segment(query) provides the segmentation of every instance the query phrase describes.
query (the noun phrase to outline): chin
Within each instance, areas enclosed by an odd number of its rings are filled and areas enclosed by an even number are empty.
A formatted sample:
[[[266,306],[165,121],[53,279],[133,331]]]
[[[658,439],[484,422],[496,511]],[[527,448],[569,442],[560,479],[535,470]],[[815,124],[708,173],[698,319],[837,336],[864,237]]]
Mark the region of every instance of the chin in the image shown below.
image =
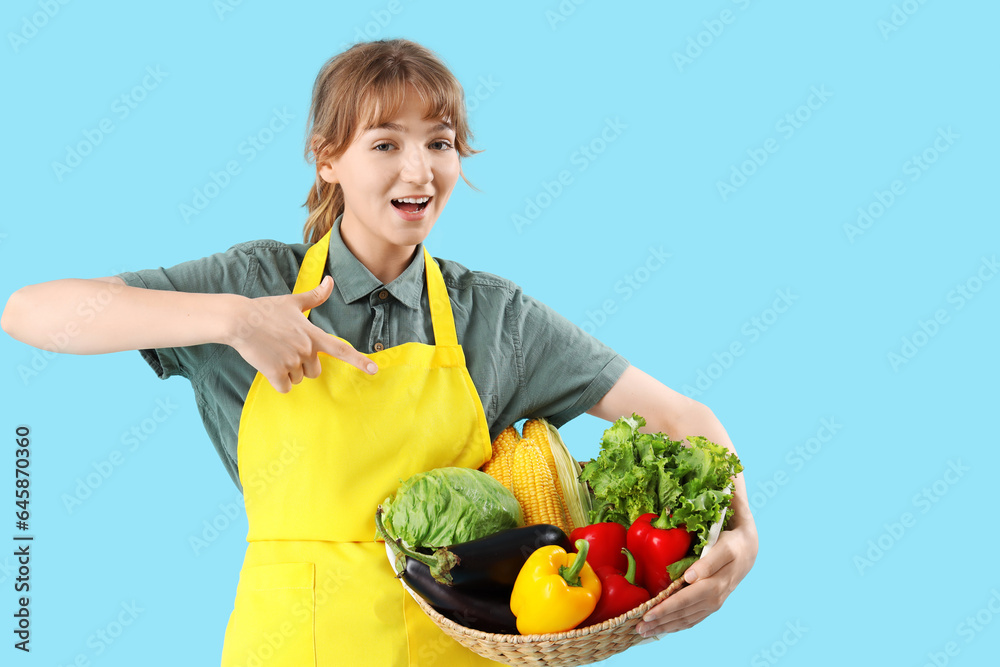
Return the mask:
[[[393,235],[391,241],[400,246],[414,246],[424,241],[433,227],[433,223],[425,224],[423,223],[416,227],[402,228],[397,230]]]

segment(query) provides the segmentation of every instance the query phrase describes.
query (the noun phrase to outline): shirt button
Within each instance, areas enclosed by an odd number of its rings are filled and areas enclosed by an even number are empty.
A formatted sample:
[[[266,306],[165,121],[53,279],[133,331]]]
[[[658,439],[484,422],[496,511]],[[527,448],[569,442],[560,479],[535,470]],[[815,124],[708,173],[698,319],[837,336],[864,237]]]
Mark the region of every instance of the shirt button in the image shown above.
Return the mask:
[[[380,352],[384,349],[384,345],[380,342],[374,344],[374,349],[376,352]]]
[[[378,297],[383,300],[387,298],[389,295],[388,291],[383,289],[378,293]]]

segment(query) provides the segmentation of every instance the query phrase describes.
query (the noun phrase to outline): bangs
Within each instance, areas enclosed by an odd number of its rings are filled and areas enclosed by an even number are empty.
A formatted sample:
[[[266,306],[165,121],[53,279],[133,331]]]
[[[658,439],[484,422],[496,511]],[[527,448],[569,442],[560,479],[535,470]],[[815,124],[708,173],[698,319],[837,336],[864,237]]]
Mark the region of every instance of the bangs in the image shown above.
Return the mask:
[[[446,80],[433,80],[437,77],[420,76],[421,73],[405,72],[398,69],[391,72],[381,72],[382,76],[376,78],[363,87],[363,91],[358,102],[358,118],[360,122],[357,131],[363,132],[390,122],[397,117],[403,104],[408,87],[415,89],[421,100],[424,120],[440,120],[450,125],[457,132],[460,125],[464,126],[464,106],[461,89]]]

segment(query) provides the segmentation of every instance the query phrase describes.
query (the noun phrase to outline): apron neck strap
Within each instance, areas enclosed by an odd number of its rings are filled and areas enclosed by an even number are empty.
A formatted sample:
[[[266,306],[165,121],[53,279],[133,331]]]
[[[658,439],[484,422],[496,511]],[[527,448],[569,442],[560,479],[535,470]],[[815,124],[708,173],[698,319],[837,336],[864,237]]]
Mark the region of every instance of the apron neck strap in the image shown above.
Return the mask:
[[[329,231],[307,251],[301,264],[293,291],[293,295],[306,292],[318,286],[322,279],[327,260],[330,236]],[[305,317],[309,316],[311,309],[306,309],[303,313]]]
[[[435,344],[441,346],[453,346],[458,344],[452,309],[442,275],[439,268],[424,247],[425,273]],[[295,295],[315,288],[321,282],[328,258],[331,229],[307,251],[300,268],[293,291]],[[311,308],[303,311],[305,318],[309,316]]]
[[[458,345],[452,309],[441,271],[425,247],[423,248],[424,255],[426,282],[428,289],[428,297],[436,346],[454,346]]]

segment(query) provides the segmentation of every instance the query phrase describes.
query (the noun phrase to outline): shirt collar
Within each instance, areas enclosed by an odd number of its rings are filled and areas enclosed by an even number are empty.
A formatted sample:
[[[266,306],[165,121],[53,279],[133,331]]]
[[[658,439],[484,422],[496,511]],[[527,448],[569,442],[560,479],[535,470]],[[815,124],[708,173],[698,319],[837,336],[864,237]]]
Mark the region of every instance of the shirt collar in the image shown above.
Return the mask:
[[[353,255],[343,242],[340,232],[341,215],[336,218],[331,229],[328,260],[328,268],[345,303],[350,303],[366,297],[374,291],[383,287],[381,282]],[[423,247],[422,243],[416,246],[416,253],[412,261],[397,278],[384,287],[395,299],[412,309],[419,309],[424,282],[424,262]]]

